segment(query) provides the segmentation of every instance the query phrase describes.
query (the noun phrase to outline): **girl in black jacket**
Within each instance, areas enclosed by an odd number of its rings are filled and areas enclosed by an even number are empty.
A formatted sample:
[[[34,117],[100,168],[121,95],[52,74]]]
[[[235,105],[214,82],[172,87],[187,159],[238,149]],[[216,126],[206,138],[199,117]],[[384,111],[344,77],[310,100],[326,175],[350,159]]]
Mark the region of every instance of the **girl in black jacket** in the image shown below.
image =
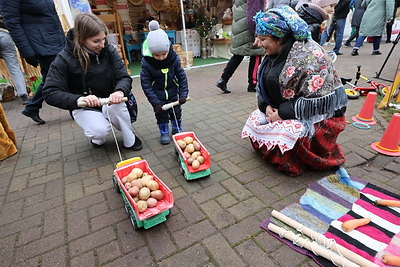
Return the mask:
[[[126,103],[122,102],[123,97],[127,97],[131,89],[132,80],[126,70],[121,58],[114,47],[106,42],[107,29],[104,23],[96,16],[92,14],[80,14],[76,16],[74,28],[67,33],[67,43],[65,47],[57,56],[50,68],[43,91],[46,102],[53,106],[70,111],[74,119],[84,132],[95,148],[104,144],[107,136],[111,131],[111,124],[122,133],[124,146],[135,151],[142,149],[142,142],[133,132],[129,113],[127,109]],[[109,105],[101,105],[99,98],[109,98]],[[81,108],[77,106],[77,101],[87,103],[87,108]]]
[[[173,50],[167,35],[159,26],[158,22],[154,20],[149,23],[150,32],[142,47],[143,55],[141,66],[141,86],[148,100],[153,107],[161,135],[160,140],[160,144],[169,144],[171,140],[169,134],[169,121],[171,121],[172,127],[172,134],[182,131],[181,112],[182,114],[181,106],[179,105],[166,111],[162,110],[162,105],[179,100],[179,104],[184,104],[188,95],[188,86],[186,74],[184,70],[181,66],[180,60],[178,56]]]

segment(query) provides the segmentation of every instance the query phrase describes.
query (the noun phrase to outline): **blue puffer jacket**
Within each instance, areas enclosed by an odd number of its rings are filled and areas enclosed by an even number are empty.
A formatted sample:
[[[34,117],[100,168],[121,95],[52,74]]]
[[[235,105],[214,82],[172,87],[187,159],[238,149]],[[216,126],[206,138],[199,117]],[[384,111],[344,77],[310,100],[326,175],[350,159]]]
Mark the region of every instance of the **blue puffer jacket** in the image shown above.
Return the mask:
[[[188,84],[185,71],[181,66],[180,60],[177,54],[172,49],[171,45],[167,58],[161,61],[154,59],[147,47],[147,39],[143,44],[143,57],[141,63],[141,68],[140,79],[142,88],[148,100],[153,107],[158,106],[178,100],[178,98],[186,98],[188,95]]]
[[[53,0],[11,0],[5,3],[2,11],[5,23],[22,57],[43,56],[57,55],[63,48],[65,43],[65,37]]]

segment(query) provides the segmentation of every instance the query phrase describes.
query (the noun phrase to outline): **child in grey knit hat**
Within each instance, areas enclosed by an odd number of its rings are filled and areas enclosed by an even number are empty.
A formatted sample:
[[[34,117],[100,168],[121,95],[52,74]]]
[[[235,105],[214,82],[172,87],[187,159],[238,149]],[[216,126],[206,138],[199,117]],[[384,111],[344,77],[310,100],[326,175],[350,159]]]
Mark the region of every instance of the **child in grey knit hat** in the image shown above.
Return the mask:
[[[169,144],[171,140],[170,135],[169,122],[171,122],[172,131],[172,135],[182,131],[182,107],[179,105],[167,110],[162,110],[162,105],[177,101],[181,104],[185,103],[189,92],[187,79],[185,71],[181,66],[180,58],[173,50],[169,39],[166,33],[160,27],[158,22],[154,20],[149,23],[149,32],[146,39],[143,44],[142,51],[143,55],[141,63],[141,70],[140,77],[142,89],[153,108],[161,136],[160,141],[161,144]]]

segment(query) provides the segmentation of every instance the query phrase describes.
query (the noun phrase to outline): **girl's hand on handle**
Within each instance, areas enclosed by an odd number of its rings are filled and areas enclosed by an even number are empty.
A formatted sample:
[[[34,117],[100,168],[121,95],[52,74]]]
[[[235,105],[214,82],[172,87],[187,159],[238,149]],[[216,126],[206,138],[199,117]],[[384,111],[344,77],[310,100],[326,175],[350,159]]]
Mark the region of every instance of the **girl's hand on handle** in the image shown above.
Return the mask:
[[[108,99],[109,99],[109,105],[121,103],[123,101],[124,93],[121,91],[116,91],[111,94],[110,95]]]
[[[85,105],[83,106],[92,107],[96,107],[101,106],[101,104],[100,100],[97,96],[93,95],[87,95],[89,96],[84,96],[80,97],[77,101],[79,107],[79,103],[85,103]],[[82,104],[81,105],[82,107]]]

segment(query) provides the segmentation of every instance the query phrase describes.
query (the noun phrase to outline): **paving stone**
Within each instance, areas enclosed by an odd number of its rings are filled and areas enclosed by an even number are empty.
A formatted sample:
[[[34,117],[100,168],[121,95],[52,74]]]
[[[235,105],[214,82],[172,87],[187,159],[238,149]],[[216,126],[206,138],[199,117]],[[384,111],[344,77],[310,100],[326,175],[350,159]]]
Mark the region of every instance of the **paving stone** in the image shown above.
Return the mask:
[[[217,266],[247,266],[242,260],[236,253],[234,250],[224,238],[220,233],[206,239],[202,242],[206,247],[211,255],[214,261],[216,262]]]
[[[117,241],[113,241],[109,243],[96,249],[96,252],[99,264],[101,265],[110,261],[112,261],[117,258],[121,256],[122,254],[121,252]]]
[[[1,227],[3,231],[0,231],[0,238],[20,232],[26,229],[26,225],[28,225],[31,227],[40,226],[42,223],[43,216],[39,214],[35,214],[35,215],[29,217],[14,221],[13,223],[4,225]]]
[[[262,202],[254,197],[251,198],[240,202],[238,204],[231,207],[226,210],[237,218],[237,220],[242,220],[242,219],[252,215],[256,212],[262,209],[263,209],[264,206]]]
[[[345,154],[346,159],[345,166],[346,167],[352,167],[357,166],[366,162],[365,158],[362,157],[356,153],[352,152]]]
[[[46,236],[64,230],[64,207],[62,206],[58,206],[45,211],[44,214],[44,223],[43,234]]]
[[[179,247],[180,248],[184,248],[196,243],[213,234],[217,231],[216,230],[211,224],[208,220],[205,220],[193,225],[191,225],[183,229],[176,232],[172,233],[172,237],[175,239],[176,243]]]
[[[67,216],[67,236],[69,240],[73,240],[82,236],[86,235],[90,232],[90,228],[89,221],[87,217],[87,213],[84,209],[73,213],[69,213]]]
[[[210,219],[213,224],[214,224],[216,228],[224,228],[229,225],[234,224],[235,220],[234,216],[233,216],[227,212],[220,206],[215,201],[211,200],[211,201],[205,203],[200,206]]]
[[[397,163],[393,162],[389,162],[384,168],[387,170],[391,171],[395,173],[400,173],[400,164],[396,162]]]
[[[17,235],[9,235],[9,236],[2,238],[0,238],[0,257],[3,266],[12,266],[12,265],[14,258],[14,252],[16,240]]]
[[[145,237],[143,236],[141,232],[134,229],[130,221],[128,219],[124,221],[117,224],[117,236],[119,241],[121,245],[121,249],[124,254],[126,254],[143,247],[145,247],[146,243]]]
[[[66,245],[61,247],[43,254],[42,259],[42,266],[57,266],[61,267],[65,266],[65,267],[69,266],[68,263],[68,254]]]
[[[153,262],[151,256],[145,247],[141,248],[115,260],[108,264],[104,264],[103,266],[133,266],[131,265],[136,266],[138,265],[143,266],[151,266],[150,264]]]
[[[223,187],[218,183],[215,183],[217,184],[205,188],[197,192],[193,193],[191,197],[192,197],[195,202],[199,204],[204,203],[204,202],[219,196],[225,193],[226,193],[226,189]]]
[[[239,183],[236,179],[232,178],[231,179],[227,179],[220,183],[226,188],[226,190],[231,192],[232,195],[240,201],[248,198],[252,196],[253,195],[250,191],[246,189],[246,187]]]
[[[201,245],[197,244],[172,256],[160,262],[159,265],[160,267],[173,266],[181,266],[185,264],[191,265],[194,266],[208,266],[204,264],[208,261],[208,256],[204,249]],[[188,261],[189,259],[190,263]]]
[[[194,222],[198,221],[204,218],[204,214],[195,203],[192,199],[188,197],[185,197],[175,202],[176,205],[182,213],[183,215],[189,223],[190,224]]]
[[[144,233],[148,242],[148,246],[155,258],[159,261],[167,257],[176,251],[177,249],[176,245],[173,243],[165,225],[158,225],[157,227],[151,228],[148,232]]]
[[[250,216],[240,222],[233,225],[221,231],[226,238],[230,244],[234,245],[242,241],[250,238],[251,236],[259,234],[262,230],[259,226],[259,220],[253,216]]]
[[[24,261],[31,258],[41,255],[45,253],[61,246],[65,243],[64,232],[59,232],[54,234],[44,237],[39,240],[34,241],[22,246],[18,247],[15,252],[16,262]]]
[[[272,266],[276,265],[268,256],[264,251],[262,251],[260,247],[251,240],[248,240],[237,246],[236,249],[245,260],[246,262],[246,266]]]
[[[287,267],[300,265],[306,258],[306,256],[299,253],[292,249],[288,246],[281,246],[273,252],[269,254],[273,261],[275,262],[280,266],[287,266]]]
[[[71,259],[71,266],[95,266],[96,264],[96,262],[93,251],[89,251],[89,252],[81,254]]]
[[[216,200],[222,207],[227,208],[232,206],[238,203],[238,200],[233,197],[230,193],[227,193],[217,198],[216,199]]]
[[[96,232],[91,233],[76,240],[70,242],[69,245],[69,250],[72,257],[76,256],[84,252],[95,249],[98,246],[100,246],[109,242],[113,240],[115,240],[116,237],[114,232],[112,229],[112,227],[108,227],[100,230]]]

